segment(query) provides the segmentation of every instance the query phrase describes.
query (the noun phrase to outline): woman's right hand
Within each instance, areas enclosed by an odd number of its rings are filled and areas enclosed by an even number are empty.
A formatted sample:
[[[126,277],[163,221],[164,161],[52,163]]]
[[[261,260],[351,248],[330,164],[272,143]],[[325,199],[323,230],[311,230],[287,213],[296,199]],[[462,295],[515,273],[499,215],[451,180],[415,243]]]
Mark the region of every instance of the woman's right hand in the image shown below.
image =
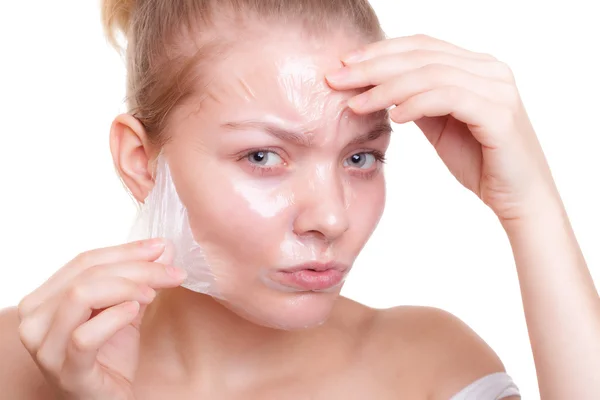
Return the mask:
[[[19,329],[21,340],[48,381],[56,390],[59,398],[73,400],[134,400],[132,384],[138,364],[139,346],[139,328],[145,308],[155,298],[156,290],[180,286],[186,276],[183,271],[169,265],[172,261],[172,247],[157,238],[82,253],[62,268],[45,283],[23,299],[18,306],[21,323]]]

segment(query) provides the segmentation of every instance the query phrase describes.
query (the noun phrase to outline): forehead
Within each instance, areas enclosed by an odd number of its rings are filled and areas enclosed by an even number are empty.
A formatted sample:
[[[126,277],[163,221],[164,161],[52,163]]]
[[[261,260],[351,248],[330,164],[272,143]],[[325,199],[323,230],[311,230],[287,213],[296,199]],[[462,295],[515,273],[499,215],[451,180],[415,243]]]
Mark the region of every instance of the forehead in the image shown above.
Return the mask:
[[[256,40],[240,42],[229,51],[226,56],[211,67],[211,78],[205,89],[205,97],[202,107],[209,115],[225,118],[244,118],[259,113],[263,115],[273,113],[291,122],[300,124],[304,127],[312,125],[316,128],[328,122],[333,122],[343,116],[348,117],[347,100],[361,91],[335,91],[328,86],[325,80],[325,74],[343,66],[340,59],[343,54],[365,44],[359,39],[339,33],[320,39],[302,37],[298,32],[281,32],[281,34],[271,34]]]

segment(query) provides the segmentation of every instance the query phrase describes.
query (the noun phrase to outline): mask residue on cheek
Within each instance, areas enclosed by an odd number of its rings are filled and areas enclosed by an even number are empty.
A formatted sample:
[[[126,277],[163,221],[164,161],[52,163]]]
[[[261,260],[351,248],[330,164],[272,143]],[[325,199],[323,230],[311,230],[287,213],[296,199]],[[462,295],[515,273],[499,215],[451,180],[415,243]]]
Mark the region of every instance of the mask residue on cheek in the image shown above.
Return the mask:
[[[286,188],[285,185],[266,185],[260,184],[253,180],[241,180],[235,184],[235,191],[239,196],[243,198],[249,209],[256,213],[263,218],[273,218],[282,214],[294,204],[294,192]]]

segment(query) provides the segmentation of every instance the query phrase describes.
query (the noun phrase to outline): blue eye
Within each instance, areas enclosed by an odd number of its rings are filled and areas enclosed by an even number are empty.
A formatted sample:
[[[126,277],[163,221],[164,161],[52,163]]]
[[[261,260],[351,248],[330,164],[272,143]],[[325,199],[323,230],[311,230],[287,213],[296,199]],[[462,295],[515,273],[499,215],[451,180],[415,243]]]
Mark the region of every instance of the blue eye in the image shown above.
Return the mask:
[[[344,162],[344,166],[347,166],[362,169],[370,169],[377,160],[374,154],[368,153],[357,153],[347,158]]]
[[[247,157],[248,161],[253,164],[263,166],[271,166],[279,164],[283,161],[276,153],[269,151],[257,151],[250,153]]]

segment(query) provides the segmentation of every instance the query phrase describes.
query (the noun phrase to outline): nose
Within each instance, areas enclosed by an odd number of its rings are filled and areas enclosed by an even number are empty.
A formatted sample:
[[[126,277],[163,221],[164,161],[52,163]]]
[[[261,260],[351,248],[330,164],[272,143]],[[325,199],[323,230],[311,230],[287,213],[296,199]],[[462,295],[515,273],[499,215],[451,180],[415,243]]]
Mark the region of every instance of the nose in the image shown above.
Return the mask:
[[[305,180],[299,188],[302,192],[303,196],[296,196],[300,210],[294,223],[293,229],[296,235],[303,237],[312,236],[328,241],[333,241],[339,237],[348,230],[349,226],[348,212],[344,184],[341,179],[335,176],[335,172],[330,169],[324,177],[322,174],[307,186]]]

